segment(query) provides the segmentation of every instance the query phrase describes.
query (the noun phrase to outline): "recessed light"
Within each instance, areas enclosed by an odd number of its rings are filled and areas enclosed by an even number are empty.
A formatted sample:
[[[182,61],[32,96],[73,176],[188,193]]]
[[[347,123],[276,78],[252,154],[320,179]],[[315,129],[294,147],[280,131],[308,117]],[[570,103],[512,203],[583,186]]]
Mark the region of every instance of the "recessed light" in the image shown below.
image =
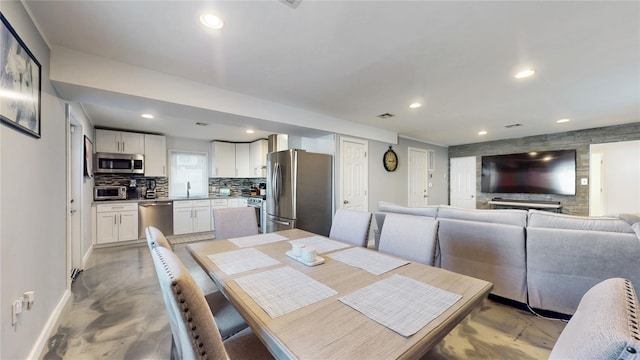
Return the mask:
[[[559,123],[566,123],[571,121],[570,119],[566,118],[562,119],[560,119],[555,122]]]
[[[487,133],[487,131],[480,131],[479,130],[478,135],[486,135]]]
[[[155,117],[151,114],[145,113],[146,114],[142,114],[141,117],[148,119],[152,119]]]
[[[249,129],[245,131],[247,132],[245,133],[249,134],[253,134],[254,132],[254,130]]]
[[[515,74],[514,77],[518,79],[526,78],[531,76],[535,74],[535,71],[532,69],[525,69]]]
[[[410,103],[409,108],[414,109],[419,108],[423,105],[421,103],[415,102],[411,104]]]
[[[204,14],[200,16],[200,20],[204,26],[205,26],[212,29],[220,29],[223,27],[224,23],[221,18],[213,14],[207,13],[209,14]]]

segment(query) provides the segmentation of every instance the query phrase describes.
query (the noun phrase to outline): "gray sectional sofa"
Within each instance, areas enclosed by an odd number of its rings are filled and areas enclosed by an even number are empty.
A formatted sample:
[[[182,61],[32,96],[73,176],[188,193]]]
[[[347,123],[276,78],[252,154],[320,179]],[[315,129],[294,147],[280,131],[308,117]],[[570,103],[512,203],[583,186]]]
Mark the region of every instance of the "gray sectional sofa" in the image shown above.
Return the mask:
[[[608,278],[619,277],[629,279],[636,288],[640,288],[640,217],[631,215],[610,217],[584,217],[533,210],[473,210],[442,206],[411,208],[380,201],[375,217],[378,228],[374,232],[376,248],[378,247],[385,216],[389,213],[397,213],[431,217],[438,220],[437,242],[439,258],[434,259],[434,264],[448,270],[489,281],[494,284],[493,294],[508,299],[527,304],[534,308],[570,315],[574,314],[582,297],[591,287]]]

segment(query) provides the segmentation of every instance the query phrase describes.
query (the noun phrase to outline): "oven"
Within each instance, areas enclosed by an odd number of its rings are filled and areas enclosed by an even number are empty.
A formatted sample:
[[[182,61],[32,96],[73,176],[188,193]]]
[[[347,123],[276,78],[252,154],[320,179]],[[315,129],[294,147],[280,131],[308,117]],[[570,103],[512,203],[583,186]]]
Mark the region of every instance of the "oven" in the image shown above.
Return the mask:
[[[260,233],[266,233],[266,214],[265,207],[266,203],[262,196],[252,196],[247,199],[247,206],[255,208],[256,217]]]

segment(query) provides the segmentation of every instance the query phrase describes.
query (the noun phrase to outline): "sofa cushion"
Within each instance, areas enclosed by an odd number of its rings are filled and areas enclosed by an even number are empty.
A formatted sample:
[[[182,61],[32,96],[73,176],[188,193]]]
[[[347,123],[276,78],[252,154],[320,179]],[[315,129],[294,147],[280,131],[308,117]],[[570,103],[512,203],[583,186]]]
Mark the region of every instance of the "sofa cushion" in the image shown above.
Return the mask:
[[[592,287],[582,298],[575,314],[564,329],[553,348],[549,359],[624,359],[628,360],[638,359],[640,354],[639,311],[637,295],[631,283],[627,280],[619,278],[612,278],[603,281]]]
[[[525,244],[525,230],[523,226],[519,226],[450,219],[438,218],[438,242],[440,246],[440,259],[442,268],[458,273],[482,279],[493,283],[493,294],[520,302],[526,303],[526,267]]]
[[[593,231],[527,227],[527,280],[530,305],[535,308],[549,310],[567,314],[573,314],[586,291],[602,280],[614,277],[622,277],[630,280],[635,286],[640,286],[640,273],[637,266],[640,255],[640,244],[635,234]]]
[[[463,220],[474,221],[488,223],[502,224],[518,226],[522,227],[526,226],[527,218],[527,210],[504,210],[472,209],[466,209],[447,206],[440,206],[437,215],[438,218],[443,218]]]
[[[580,230],[586,230],[610,232],[629,233],[635,233],[630,225],[626,220],[616,217],[592,217],[571,215],[554,213],[537,210],[529,210],[528,221],[528,227],[545,228]]]

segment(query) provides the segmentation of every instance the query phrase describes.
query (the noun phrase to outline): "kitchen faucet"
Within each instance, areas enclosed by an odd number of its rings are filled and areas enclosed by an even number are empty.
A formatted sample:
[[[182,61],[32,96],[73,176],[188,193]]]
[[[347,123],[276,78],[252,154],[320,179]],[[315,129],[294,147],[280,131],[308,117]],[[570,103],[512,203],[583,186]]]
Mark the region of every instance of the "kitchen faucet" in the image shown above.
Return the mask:
[[[189,191],[191,188],[190,182],[188,180],[187,185],[187,198],[189,198]]]

